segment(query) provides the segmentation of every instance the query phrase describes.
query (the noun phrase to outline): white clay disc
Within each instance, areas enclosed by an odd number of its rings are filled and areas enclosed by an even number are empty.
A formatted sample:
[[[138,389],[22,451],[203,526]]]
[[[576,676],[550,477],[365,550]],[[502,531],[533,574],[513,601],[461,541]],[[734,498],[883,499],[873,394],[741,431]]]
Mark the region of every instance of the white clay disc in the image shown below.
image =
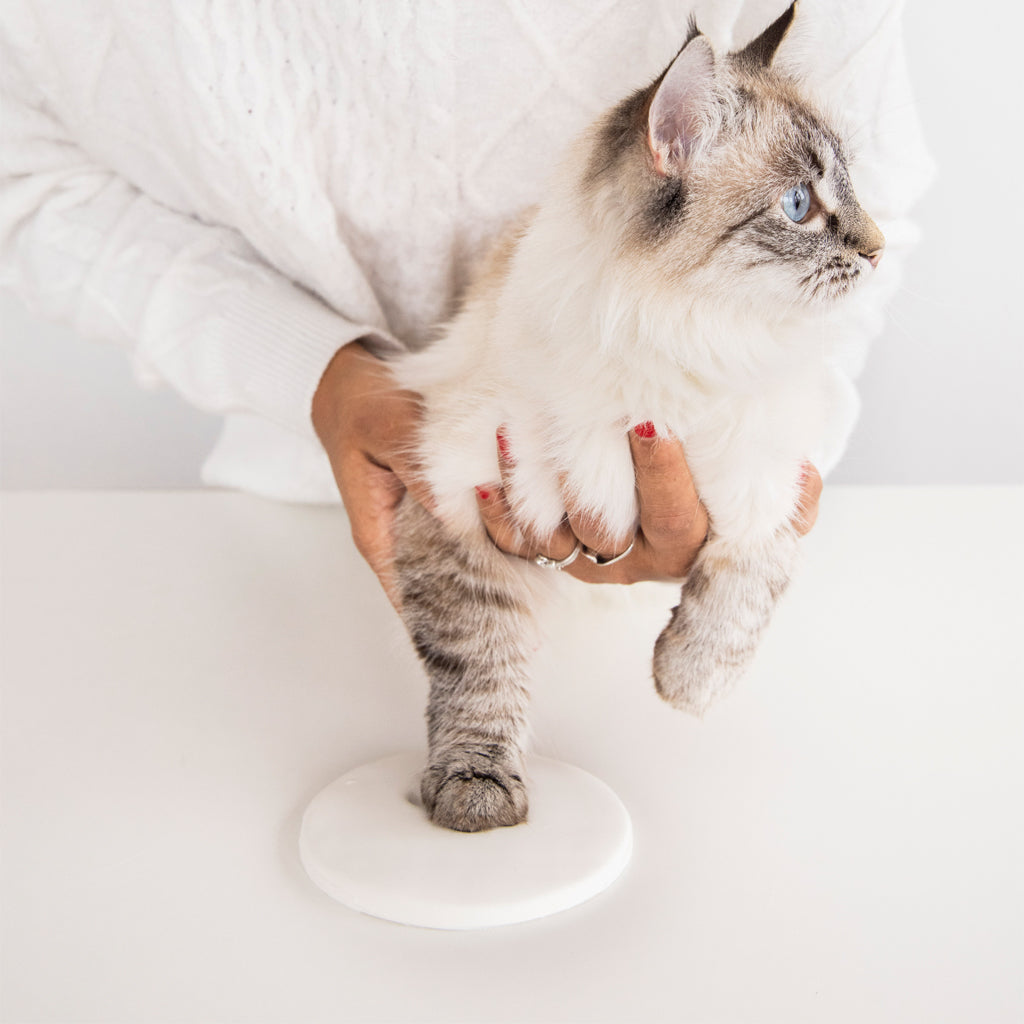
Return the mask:
[[[632,851],[632,827],[626,808],[605,784],[577,767],[540,757],[527,758],[526,781],[529,793],[529,821],[518,826],[475,833],[457,833],[431,824],[416,797],[423,756],[406,753],[360,766],[320,791],[305,812],[299,839],[303,866],[318,887],[344,905],[373,916],[410,925],[442,929],[468,929],[516,923],[546,916],[573,907],[605,890],[623,872]]]

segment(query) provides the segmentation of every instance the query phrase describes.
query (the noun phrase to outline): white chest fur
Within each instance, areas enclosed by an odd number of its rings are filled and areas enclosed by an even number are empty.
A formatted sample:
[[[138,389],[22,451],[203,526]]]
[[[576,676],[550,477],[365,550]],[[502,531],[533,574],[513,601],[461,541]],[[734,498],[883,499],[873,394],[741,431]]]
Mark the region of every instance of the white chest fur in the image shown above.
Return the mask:
[[[640,303],[601,307],[610,298],[580,290],[554,307],[543,302],[543,287],[515,301],[521,282],[514,273],[496,303],[489,298],[470,304],[436,346],[404,363],[403,380],[426,396],[427,414],[422,445],[426,470],[444,516],[464,530],[477,530],[473,485],[498,480],[494,431],[504,425],[516,460],[510,484],[517,513],[544,530],[554,530],[564,513],[563,490],[570,487],[579,503],[601,515],[614,535],[628,538],[634,530],[637,511],[627,433],[637,422],[652,421],[661,436],[671,433],[683,441],[691,471],[718,533],[738,543],[766,538],[791,515],[797,496],[801,462],[814,456],[828,427],[830,370],[821,345],[822,326],[808,321],[770,327],[752,317],[728,317],[690,305],[664,310],[660,320]]]

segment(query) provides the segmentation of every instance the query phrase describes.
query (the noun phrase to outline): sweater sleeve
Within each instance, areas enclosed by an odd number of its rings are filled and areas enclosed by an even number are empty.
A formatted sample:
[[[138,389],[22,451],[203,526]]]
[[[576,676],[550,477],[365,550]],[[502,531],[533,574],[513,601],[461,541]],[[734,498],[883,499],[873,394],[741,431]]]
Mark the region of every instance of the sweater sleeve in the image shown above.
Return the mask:
[[[310,416],[312,395],[328,362],[340,346],[364,336],[382,352],[400,348],[383,323],[352,322],[266,264],[240,234],[171,209],[149,198],[114,172],[93,162],[61,123],[12,78],[9,65],[3,76],[0,128],[0,285],[14,290],[36,314],[67,323],[82,337],[115,343],[132,352],[138,377],[145,383],[166,382],[196,406],[212,412],[250,414],[312,440]]]

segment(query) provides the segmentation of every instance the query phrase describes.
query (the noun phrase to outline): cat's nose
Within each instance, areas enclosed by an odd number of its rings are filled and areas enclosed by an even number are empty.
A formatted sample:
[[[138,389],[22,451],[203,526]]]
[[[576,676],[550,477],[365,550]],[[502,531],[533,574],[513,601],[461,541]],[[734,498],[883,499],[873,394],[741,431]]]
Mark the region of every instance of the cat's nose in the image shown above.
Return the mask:
[[[867,260],[873,268],[877,267],[884,252],[886,241],[884,235],[872,219],[862,212],[854,236],[857,240],[855,244],[859,255]]]

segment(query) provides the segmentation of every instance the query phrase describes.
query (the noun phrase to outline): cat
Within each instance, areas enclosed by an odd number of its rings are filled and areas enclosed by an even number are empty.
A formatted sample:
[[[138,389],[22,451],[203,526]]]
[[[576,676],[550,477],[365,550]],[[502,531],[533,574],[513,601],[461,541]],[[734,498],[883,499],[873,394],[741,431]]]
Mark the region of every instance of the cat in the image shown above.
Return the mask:
[[[699,714],[741,674],[792,572],[798,542],[793,524],[802,465],[830,427],[821,314],[876,269],[885,239],[854,196],[842,141],[772,61],[795,16],[795,5],[741,51],[719,56],[692,21],[685,43],[664,74],[605,114],[578,140],[545,199],[500,241],[454,319],[436,343],[394,365],[399,383],[423,396],[424,414],[418,453],[437,506],[431,515],[408,497],[397,512],[395,573],[402,617],[429,676],[428,761],[421,778],[422,805],[435,824],[464,832],[518,824],[528,813],[522,749],[527,713],[530,652],[538,643],[533,610],[553,572],[498,552],[481,525],[473,485],[498,478],[495,433],[500,426],[516,457],[506,486],[515,517],[550,535],[565,516],[563,488],[602,522],[615,552],[627,547],[639,523],[627,430],[644,421],[680,440],[712,526],[652,656],[656,690],[668,703]]]

